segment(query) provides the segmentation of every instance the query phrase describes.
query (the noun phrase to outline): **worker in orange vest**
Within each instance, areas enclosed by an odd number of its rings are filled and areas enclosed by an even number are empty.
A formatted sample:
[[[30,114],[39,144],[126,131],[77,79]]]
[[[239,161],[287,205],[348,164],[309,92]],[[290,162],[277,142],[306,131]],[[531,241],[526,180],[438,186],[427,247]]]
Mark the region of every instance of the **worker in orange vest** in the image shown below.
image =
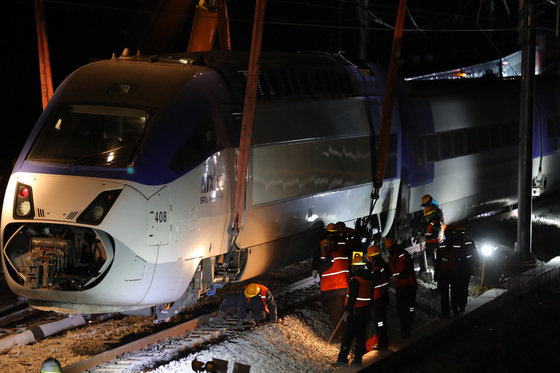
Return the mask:
[[[367,249],[368,267],[371,273],[374,287],[373,298],[373,313],[375,325],[375,333],[377,337],[378,345],[371,348],[377,350],[384,350],[388,349],[388,337],[386,321],[387,321],[386,313],[389,302],[389,296],[388,292],[389,280],[391,276],[390,268],[381,255],[381,249],[376,245],[372,245]]]
[[[349,256],[347,251],[348,247],[346,241],[342,239],[335,224],[331,223],[326,226],[325,238],[320,243],[320,250],[315,254],[312,265],[312,275],[315,277],[320,274],[320,288],[322,293],[323,301],[327,306],[328,310],[333,326],[336,325],[342,316],[344,308],[344,301],[347,293],[348,285],[348,280],[350,276],[350,267]]]
[[[246,318],[249,322],[258,321],[263,321],[268,317],[269,321],[276,322],[277,320],[277,308],[275,300],[269,289],[264,285],[255,283],[251,283],[245,287],[243,292],[239,297],[237,309],[237,314],[238,318],[237,327],[241,327]]]
[[[373,285],[371,273],[367,269],[362,255],[356,255],[352,262],[352,276],[348,283],[348,292],[346,296],[343,318],[345,323],[340,350],[337,361],[338,365],[348,365],[348,356],[353,340],[356,339],[356,344],[354,358],[351,365],[360,366],[362,362],[362,357],[365,353],[366,328],[369,321],[370,307],[373,294]]]
[[[392,274],[391,281],[395,288],[396,298],[396,305],[400,323],[401,331],[401,337],[406,338],[410,336],[415,309],[417,286],[416,276],[414,270],[414,261],[412,255],[400,245],[391,237],[385,237],[384,244],[390,255],[388,264]]]
[[[434,251],[443,240],[445,227],[445,223],[442,211],[439,208],[432,205],[428,205],[423,209],[424,220],[424,234],[421,240],[426,260],[422,259],[420,263],[420,274],[426,271],[426,265],[430,265],[435,268]]]

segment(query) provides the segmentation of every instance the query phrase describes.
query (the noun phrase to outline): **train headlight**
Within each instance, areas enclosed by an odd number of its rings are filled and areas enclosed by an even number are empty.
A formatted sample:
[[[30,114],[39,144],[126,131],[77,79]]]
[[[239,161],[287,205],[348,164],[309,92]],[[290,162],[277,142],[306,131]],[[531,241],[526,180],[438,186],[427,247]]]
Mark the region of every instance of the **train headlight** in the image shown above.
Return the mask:
[[[32,191],[31,187],[20,183],[18,183],[16,187],[16,192],[14,208],[13,214],[14,218],[33,218],[34,214],[32,195]]]
[[[99,194],[93,201],[78,217],[76,221],[79,223],[95,225],[99,225],[116,200],[121,191],[122,190],[111,190],[109,191],[105,191]]]

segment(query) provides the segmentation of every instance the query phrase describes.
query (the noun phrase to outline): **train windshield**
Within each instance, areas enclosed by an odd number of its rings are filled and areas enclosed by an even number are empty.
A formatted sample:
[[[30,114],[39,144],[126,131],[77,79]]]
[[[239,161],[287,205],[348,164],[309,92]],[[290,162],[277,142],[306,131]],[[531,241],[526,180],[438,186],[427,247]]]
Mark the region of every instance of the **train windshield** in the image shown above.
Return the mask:
[[[27,158],[32,161],[78,165],[113,167],[119,168],[131,165],[137,152],[137,147],[146,129],[150,117],[146,111],[136,109],[85,105],[71,105],[52,117],[42,129],[37,140]]]

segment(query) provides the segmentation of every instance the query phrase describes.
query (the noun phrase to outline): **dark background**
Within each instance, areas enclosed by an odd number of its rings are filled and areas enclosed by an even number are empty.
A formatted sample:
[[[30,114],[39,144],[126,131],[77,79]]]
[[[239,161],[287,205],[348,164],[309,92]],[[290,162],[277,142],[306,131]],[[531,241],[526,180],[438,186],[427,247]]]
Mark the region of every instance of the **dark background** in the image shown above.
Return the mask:
[[[125,47],[146,54],[186,51],[192,23],[193,8],[197,1],[145,0],[44,0],[53,84],[55,89],[70,72],[93,60],[110,58],[113,53],[119,55]],[[519,24],[519,0],[407,0],[408,9],[405,25],[399,71],[401,77],[411,76],[465,66],[502,57],[520,49],[518,30]],[[398,0],[267,0],[263,42],[263,51],[310,51],[343,52],[346,57],[358,64],[365,60],[387,66],[391,49]],[[4,160],[15,158],[42,110],[34,0],[3,0],[0,9],[2,17],[1,35],[2,119],[3,135],[0,146],[0,158]],[[546,49],[545,57],[552,73],[556,72],[558,38],[555,33],[556,25],[556,6],[544,0],[537,0],[537,41],[539,48]],[[228,6],[232,45],[232,49],[248,50],[250,46],[255,0],[228,0]],[[173,29],[163,36],[149,34],[154,20],[158,15],[169,19]],[[366,2],[370,17],[365,24],[363,7]],[[170,10],[169,5],[182,2],[182,9]],[[360,29],[367,28],[367,39],[362,39]]]

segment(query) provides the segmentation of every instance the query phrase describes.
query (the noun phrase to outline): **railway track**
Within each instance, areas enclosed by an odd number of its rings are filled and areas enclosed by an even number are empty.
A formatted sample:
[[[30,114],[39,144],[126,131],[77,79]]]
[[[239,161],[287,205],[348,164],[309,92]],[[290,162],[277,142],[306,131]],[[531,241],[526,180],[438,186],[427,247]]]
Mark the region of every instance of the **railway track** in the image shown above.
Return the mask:
[[[180,356],[209,344],[216,343],[226,338],[236,335],[254,327],[254,324],[245,324],[239,329],[234,329],[238,319],[231,317],[226,317],[222,322],[210,323],[209,319],[216,313],[212,312],[167,329],[91,357],[63,368],[64,373],[76,373],[86,371],[92,373],[131,372],[138,372],[157,364],[164,364],[178,358]],[[306,278],[279,289],[273,290],[280,315],[284,314],[300,304],[320,294],[318,283],[312,278]]]

